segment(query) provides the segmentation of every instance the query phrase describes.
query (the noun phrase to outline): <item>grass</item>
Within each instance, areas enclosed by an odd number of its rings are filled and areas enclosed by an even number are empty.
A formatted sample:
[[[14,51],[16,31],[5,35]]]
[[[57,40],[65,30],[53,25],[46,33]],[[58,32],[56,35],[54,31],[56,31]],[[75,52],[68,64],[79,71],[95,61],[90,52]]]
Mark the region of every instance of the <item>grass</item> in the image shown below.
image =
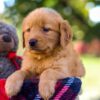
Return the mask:
[[[82,56],[82,59],[85,66],[86,72],[86,74],[82,81],[83,83],[82,87],[83,91],[83,92],[80,98],[82,99],[80,100],[93,100],[91,99],[95,100],[99,100],[100,98],[98,99],[97,99],[100,94],[100,85],[99,87],[100,83],[99,77],[100,73],[100,58],[99,57],[87,56]]]

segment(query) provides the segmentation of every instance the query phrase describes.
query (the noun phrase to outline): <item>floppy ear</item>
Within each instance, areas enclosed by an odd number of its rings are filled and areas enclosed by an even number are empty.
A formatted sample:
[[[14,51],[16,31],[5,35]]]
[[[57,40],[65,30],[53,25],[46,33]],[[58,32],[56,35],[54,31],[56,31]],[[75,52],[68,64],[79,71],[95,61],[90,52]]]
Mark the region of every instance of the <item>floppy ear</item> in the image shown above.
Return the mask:
[[[23,45],[23,49],[25,46],[25,42],[24,35],[24,31],[22,34]]]
[[[28,27],[26,18],[25,17],[22,23],[22,35],[23,45],[23,49],[25,46],[25,40],[24,35],[27,28]]]
[[[60,42],[61,46],[64,47],[69,43],[70,40],[71,42],[72,36],[72,32],[71,27],[67,21],[65,20],[63,20],[60,24],[60,35],[61,33]]]

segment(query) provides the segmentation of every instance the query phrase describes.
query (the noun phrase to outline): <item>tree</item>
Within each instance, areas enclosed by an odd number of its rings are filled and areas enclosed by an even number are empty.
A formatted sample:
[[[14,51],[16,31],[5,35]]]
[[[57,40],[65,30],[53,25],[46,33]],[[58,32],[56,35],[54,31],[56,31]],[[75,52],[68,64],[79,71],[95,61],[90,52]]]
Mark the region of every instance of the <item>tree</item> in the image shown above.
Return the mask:
[[[93,27],[97,27],[90,24],[90,22],[88,16],[88,9],[86,8],[86,4],[89,2],[91,2],[95,4],[95,5],[99,3],[100,3],[99,0],[96,1],[92,0],[15,0],[15,1],[14,5],[9,7],[8,5],[7,7],[7,3],[5,3],[7,10],[6,8],[5,16],[11,18],[14,24],[19,25],[22,21],[23,17],[24,17],[31,11],[38,7],[44,7],[42,6],[49,7],[50,7],[58,11],[65,19],[69,20],[69,21],[72,26],[73,31],[74,35],[74,39],[85,39],[87,38],[87,34],[85,33],[89,33],[87,32],[94,34],[91,30]],[[98,33],[95,29],[95,35],[98,34]],[[90,36],[92,35],[90,34],[89,34]]]

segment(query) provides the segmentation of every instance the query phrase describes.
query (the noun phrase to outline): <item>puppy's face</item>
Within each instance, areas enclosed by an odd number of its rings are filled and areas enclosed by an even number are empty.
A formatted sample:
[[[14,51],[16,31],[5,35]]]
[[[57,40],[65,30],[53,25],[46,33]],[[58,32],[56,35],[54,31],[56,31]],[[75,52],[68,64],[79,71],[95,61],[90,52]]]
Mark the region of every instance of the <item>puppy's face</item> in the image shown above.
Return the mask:
[[[46,53],[50,52],[59,45],[62,44],[60,45],[64,46],[65,42],[66,41],[71,37],[67,34],[72,34],[69,32],[70,33],[66,32],[71,28],[65,25],[67,25],[65,21],[61,21],[63,20],[59,14],[53,10],[51,9],[43,8],[39,8],[41,9],[38,9],[30,13],[25,19],[23,23],[23,31],[24,35],[23,33],[24,46],[28,49],[35,52],[42,52]],[[66,29],[69,28],[68,30]]]

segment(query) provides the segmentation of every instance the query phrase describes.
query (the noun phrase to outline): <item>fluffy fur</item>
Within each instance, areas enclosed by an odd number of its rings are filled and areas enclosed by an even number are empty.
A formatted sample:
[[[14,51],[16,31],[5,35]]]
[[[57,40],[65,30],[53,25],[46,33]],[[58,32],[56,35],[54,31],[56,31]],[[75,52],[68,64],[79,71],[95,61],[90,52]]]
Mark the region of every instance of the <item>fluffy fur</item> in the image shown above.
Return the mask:
[[[83,65],[78,56],[75,52],[73,48],[72,41],[71,43],[72,38],[72,34],[71,27],[68,22],[61,17],[57,12],[52,9],[48,8],[38,8],[30,13],[24,20],[23,23],[23,45],[25,48],[24,56],[23,57],[22,68],[18,71],[17,71],[8,78],[6,84],[6,91],[9,96],[11,96],[15,95],[19,92],[25,78],[26,79],[28,77],[35,76],[35,77],[40,79],[39,86],[39,91],[41,96],[46,100],[47,100],[51,97],[55,90],[54,89],[56,83],[58,79],[62,79],[66,77],[70,77],[73,76],[78,77],[82,77],[84,74],[85,73]],[[29,41],[32,39],[38,40],[35,46],[31,47],[30,48]]]

